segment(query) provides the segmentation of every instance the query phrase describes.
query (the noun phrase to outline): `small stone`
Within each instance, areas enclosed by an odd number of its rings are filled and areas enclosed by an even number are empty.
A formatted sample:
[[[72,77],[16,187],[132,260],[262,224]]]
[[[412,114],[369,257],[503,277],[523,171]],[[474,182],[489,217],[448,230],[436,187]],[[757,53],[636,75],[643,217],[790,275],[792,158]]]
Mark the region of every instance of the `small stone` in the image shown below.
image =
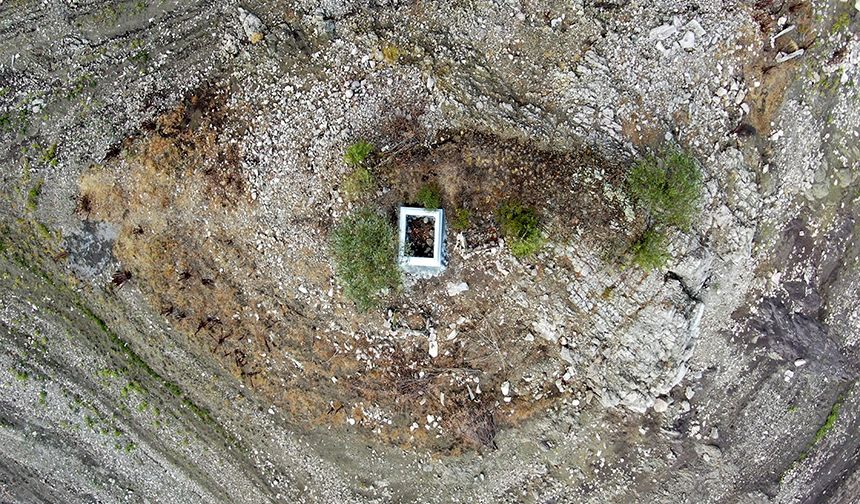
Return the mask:
[[[801,367],[805,365],[806,365],[807,361],[804,359],[796,359],[794,363],[795,367]]]
[[[784,380],[785,382],[789,382],[793,377],[794,376],[794,372],[790,370],[786,370],[784,373]]]
[[[266,28],[258,16],[238,6],[239,17],[243,30],[249,41],[253,44],[257,44],[263,40]]]
[[[700,454],[705,462],[712,460],[718,460],[722,457],[722,453],[721,449],[717,446],[712,444],[701,444],[695,444],[695,451]]]
[[[653,405],[653,408],[656,413],[662,413],[666,412],[668,408],[668,403],[664,400],[660,398],[656,399]]]
[[[562,347],[560,355],[561,355],[561,359],[568,363],[569,364],[575,364],[575,361],[572,353],[570,349],[566,347]]]
[[[800,48],[793,52],[788,54],[783,53],[779,52],[776,57],[776,63],[782,63],[796,58],[804,54],[804,49]]]
[[[575,372],[575,369],[571,366],[567,368],[567,369],[562,377],[562,379],[565,383],[570,382],[570,381],[573,377]]]
[[[435,339],[431,339],[430,341],[429,339],[428,349],[428,353],[431,358],[433,358],[437,357],[439,352],[438,343]]]
[[[41,98],[37,98],[32,101],[31,107],[31,111],[35,114],[36,114],[40,113],[43,109],[45,105],[45,101]]]
[[[501,384],[501,391],[504,396],[509,396],[510,392],[510,381],[506,381]]]
[[[351,99],[354,95],[354,91],[351,89],[347,89],[345,92],[345,96],[347,99]]]
[[[695,394],[695,392],[691,387],[687,387],[685,391],[685,397],[689,400],[693,398]]]
[[[679,43],[681,48],[685,50],[689,51],[693,50],[696,44],[696,38],[693,32],[687,31]]]
[[[693,32],[696,37],[700,38],[704,36],[706,32],[701,25],[699,21],[694,19],[687,23],[684,27],[688,30]]]
[[[447,284],[446,288],[448,296],[452,297],[467,291],[469,290],[468,284],[464,282],[456,283],[451,282]]]
[[[432,91],[435,87],[436,83],[436,79],[432,76],[428,76],[426,84],[428,91]]]
[[[677,32],[677,28],[671,24],[667,24],[651,29],[649,32],[649,40],[655,40],[660,41],[664,40],[673,35]]]

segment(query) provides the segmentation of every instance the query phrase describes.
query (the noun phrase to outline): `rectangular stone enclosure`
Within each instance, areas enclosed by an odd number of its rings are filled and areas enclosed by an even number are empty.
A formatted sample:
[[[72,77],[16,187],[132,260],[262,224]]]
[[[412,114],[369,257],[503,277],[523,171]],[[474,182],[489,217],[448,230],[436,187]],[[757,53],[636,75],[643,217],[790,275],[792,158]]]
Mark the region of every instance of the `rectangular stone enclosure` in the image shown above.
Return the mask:
[[[445,224],[444,213],[443,209],[431,210],[414,207],[400,207],[399,214],[399,237],[398,260],[400,266],[405,272],[422,275],[435,275],[444,270],[447,263],[445,251]]]

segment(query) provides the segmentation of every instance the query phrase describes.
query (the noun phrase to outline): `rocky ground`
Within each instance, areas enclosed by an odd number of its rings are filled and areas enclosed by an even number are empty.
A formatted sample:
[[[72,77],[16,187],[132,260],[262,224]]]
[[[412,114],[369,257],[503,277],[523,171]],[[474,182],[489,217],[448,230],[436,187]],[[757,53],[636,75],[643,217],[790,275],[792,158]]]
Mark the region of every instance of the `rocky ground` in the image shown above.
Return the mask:
[[[842,2],[452,1],[7,1],[0,2],[0,204],[0,345],[0,502],[604,502],[731,503],[858,502],[860,391],[857,385],[860,335],[860,98],[860,5]],[[332,229],[354,210],[369,205],[391,217],[427,183],[438,185],[449,216],[466,208],[469,222],[448,230],[449,267],[439,278],[409,278],[376,309],[360,312],[343,294],[329,251]],[[695,156],[705,176],[701,210],[689,231],[672,232],[668,266],[649,273],[629,264],[624,254],[647,220],[625,191],[624,177],[636,159],[675,146]],[[495,211],[506,200],[538,207],[548,242],[535,257],[516,259],[501,238]],[[358,138],[374,143],[372,190],[348,195],[343,151]]]

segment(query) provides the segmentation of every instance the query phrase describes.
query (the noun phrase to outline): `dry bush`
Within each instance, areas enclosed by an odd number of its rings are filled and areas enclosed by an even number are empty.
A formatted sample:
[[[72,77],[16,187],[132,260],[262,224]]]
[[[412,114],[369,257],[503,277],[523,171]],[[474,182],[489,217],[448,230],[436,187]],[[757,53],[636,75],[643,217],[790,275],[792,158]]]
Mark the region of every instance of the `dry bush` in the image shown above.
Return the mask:
[[[498,426],[492,409],[485,405],[479,404],[473,404],[460,410],[449,422],[449,427],[466,443],[476,448],[486,447],[496,449],[495,438]]]

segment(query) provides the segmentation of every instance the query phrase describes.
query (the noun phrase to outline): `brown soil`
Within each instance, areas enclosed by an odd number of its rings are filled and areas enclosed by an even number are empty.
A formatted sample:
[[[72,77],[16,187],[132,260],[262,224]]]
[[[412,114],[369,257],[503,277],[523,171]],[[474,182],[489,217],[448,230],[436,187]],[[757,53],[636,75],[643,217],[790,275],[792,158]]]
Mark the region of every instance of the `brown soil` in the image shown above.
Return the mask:
[[[429,148],[416,148],[405,152],[382,164],[376,174],[391,190],[380,203],[387,208],[394,208],[404,201],[412,201],[422,186],[434,182],[440,187],[445,210],[452,216],[457,208],[466,208],[474,218],[473,231],[486,231],[489,239],[495,239],[495,213],[504,202],[513,201],[536,208],[542,216],[544,225],[555,240],[570,239],[573,230],[578,226],[589,231],[585,239],[592,245],[605,245],[608,241],[619,238],[618,234],[608,229],[608,224],[621,218],[620,206],[607,200],[603,195],[604,186],[619,187],[623,184],[626,164],[604,159],[588,148],[573,152],[548,152],[511,140],[507,141],[487,135],[473,133],[464,135],[454,135],[448,140]]]
[[[418,285],[410,295],[390,299],[391,325],[413,335],[404,339],[384,337],[383,313],[357,314],[351,307],[335,308],[335,323],[345,329],[329,330],[332,315],[285,293],[256,266],[261,258],[253,241],[253,223],[247,222],[253,203],[242,174],[242,149],[229,141],[245,129],[241,111],[229,109],[222,93],[211,91],[190,97],[185,104],[165,114],[138,137],[129,139],[111,160],[86,172],[80,181],[81,205],[88,210],[84,217],[119,224],[121,231],[113,249],[123,268],[122,283],[136,283],[193,348],[213,356],[239,380],[300,421],[331,426],[349,425],[352,420],[394,445],[418,445],[449,453],[471,447],[492,446],[496,430],[519,422],[554,403],[557,393],[550,381],[538,397],[524,396],[505,403],[498,391],[500,382],[551,362],[558,350],[539,343],[523,345],[521,335],[529,330],[527,323],[501,324],[503,318],[517,319],[519,308],[503,305],[506,281],[482,272],[470,273],[469,284],[482,293],[480,298],[462,296],[440,313],[430,301],[445,283],[437,278]],[[563,242],[579,227],[585,242],[602,245],[627,238],[610,225],[619,219],[620,208],[603,197],[605,186],[619,186],[624,173],[621,164],[604,161],[588,150],[574,153],[543,152],[518,143],[478,134],[453,137],[432,148],[413,147],[400,150],[374,168],[375,176],[392,190],[374,203],[392,211],[427,182],[439,183],[447,211],[467,207],[473,216],[467,235],[471,245],[497,241],[494,213],[502,201],[513,200],[538,208],[551,239]],[[465,319],[455,343],[446,343],[447,352],[431,360],[427,353],[428,328],[438,328],[440,340],[459,317]],[[326,283],[331,271],[327,264],[296,264],[294,274],[315,283]],[[326,237],[325,217],[308,224],[318,236]],[[424,429],[426,415],[438,417],[439,428]],[[474,394],[479,380],[483,394]]]

